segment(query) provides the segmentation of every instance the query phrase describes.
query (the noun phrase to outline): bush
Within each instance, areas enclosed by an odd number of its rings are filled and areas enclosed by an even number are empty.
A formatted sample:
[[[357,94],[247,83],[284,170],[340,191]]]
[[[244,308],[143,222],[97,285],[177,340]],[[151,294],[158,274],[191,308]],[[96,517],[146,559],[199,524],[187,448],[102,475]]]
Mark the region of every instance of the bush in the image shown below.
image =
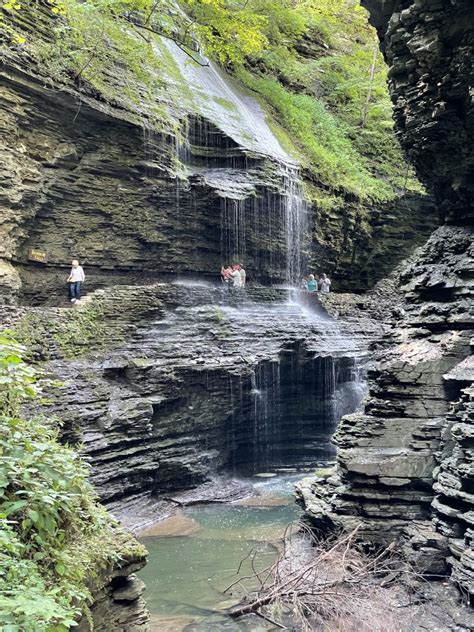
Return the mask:
[[[87,480],[88,470],[74,450],[58,442],[59,425],[54,421],[37,417],[27,418],[21,414],[22,405],[40,395],[37,372],[22,360],[26,349],[14,341],[10,334],[4,332],[0,337],[0,618],[0,629],[4,632],[36,631],[60,632],[73,626],[91,598],[90,589],[99,570],[117,559],[116,525],[95,501],[93,491]]]

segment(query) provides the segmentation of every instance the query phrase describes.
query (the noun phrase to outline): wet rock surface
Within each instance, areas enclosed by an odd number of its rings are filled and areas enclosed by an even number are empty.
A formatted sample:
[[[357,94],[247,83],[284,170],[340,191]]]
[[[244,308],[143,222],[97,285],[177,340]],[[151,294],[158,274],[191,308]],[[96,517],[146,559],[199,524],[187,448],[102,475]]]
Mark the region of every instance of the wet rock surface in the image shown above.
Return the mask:
[[[336,469],[300,483],[298,494],[312,523],[328,530],[335,524],[350,527],[361,523],[365,539],[381,543],[398,538],[406,555],[424,574],[448,573],[466,594],[473,594],[472,537],[472,372],[471,341],[473,325],[472,298],[473,289],[472,180],[472,101],[470,97],[473,5],[465,0],[429,2],[421,1],[385,2],[367,0],[362,3],[371,11],[371,18],[378,31],[390,71],[390,88],[395,107],[397,132],[420,177],[437,196],[442,216],[450,222],[437,230],[400,273],[398,283],[404,295],[399,313],[391,315],[396,326],[388,348],[381,349],[377,363],[369,371],[369,393],[364,413],[344,417],[335,436],[339,447]]]
[[[343,418],[335,434],[338,449],[336,469],[316,479],[307,479],[300,484],[298,494],[312,522],[327,529],[333,523],[350,528],[362,523],[364,535],[369,541],[384,542],[399,537],[408,557],[424,572],[436,575],[450,570],[453,578],[468,591],[472,591],[471,530],[472,497],[470,493],[472,399],[472,364],[470,341],[472,334],[472,229],[446,226],[436,232],[400,277],[400,284],[405,294],[404,314],[394,331],[394,343],[379,353],[379,360],[369,371],[369,393],[363,414],[357,413]]]
[[[141,103],[132,108],[121,105],[121,68],[110,68],[107,97],[71,84],[63,85],[45,75],[32,57],[26,59],[10,50],[0,70],[3,84],[0,105],[1,151],[5,161],[0,173],[0,201],[6,210],[1,227],[0,264],[1,302],[12,302],[19,295],[29,303],[55,302],[64,286],[70,259],[78,256],[85,264],[90,290],[114,284],[145,283],[179,274],[198,273],[210,277],[224,261],[243,259],[254,280],[286,280],[286,251],[294,246],[288,243],[288,205],[301,204],[301,178],[295,165],[268,130],[265,139],[257,139],[265,120],[263,114],[256,120],[250,113],[261,108],[255,103],[246,110],[247,96],[230,104],[236,112],[217,109],[213,91],[224,79],[204,77],[196,94],[207,91],[205,106],[192,108],[163,68],[164,100],[170,110],[171,121],[154,122]],[[308,222],[291,236],[302,235],[305,254],[315,268],[325,267],[342,287],[361,290],[370,287],[426,237],[436,224],[432,198],[402,193],[395,201],[360,211],[359,201],[341,200],[341,210],[328,214],[322,209],[308,209]],[[45,15],[40,3],[37,14],[25,18],[31,20],[36,37],[44,27]],[[184,62],[182,69],[186,87],[193,71]],[[35,261],[30,250],[40,251],[41,261]],[[233,95],[234,86],[225,93]]]
[[[218,471],[257,473],[271,468],[314,465],[334,454],[328,440],[341,415],[356,408],[363,393],[362,368],[367,356],[367,346],[381,325],[363,321],[358,331],[354,324],[332,321],[316,301],[311,309],[288,301],[288,291],[257,287],[235,294],[215,287],[159,284],[141,288],[123,286],[112,291],[100,291],[78,312],[96,309],[106,333],[105,349],[97,336],[88,346],[71,349],[87,356],[64,358],[54,328],[70,311],[56,308],[36,310],[48,321],[44,343],[35,352],[49,375],[62,380],[47,411],[63,419],[65,439],[81,445],[83,454],[92,466],[91,479],[102,501],[129,526],[149,524],[155,514],[165,515],[173,504],[202,501],[191,494],[187,500],[176,493],[210,481]],[[244,496],[240,484],[231,482],[210,485],[207,498],[228,500]]]

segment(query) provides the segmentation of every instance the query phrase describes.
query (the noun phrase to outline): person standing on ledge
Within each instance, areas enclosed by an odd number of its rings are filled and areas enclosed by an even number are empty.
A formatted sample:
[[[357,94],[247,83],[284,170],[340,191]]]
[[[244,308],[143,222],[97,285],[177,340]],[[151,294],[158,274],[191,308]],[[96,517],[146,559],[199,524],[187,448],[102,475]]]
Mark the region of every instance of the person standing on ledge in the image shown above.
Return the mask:
[[[306,289],[311,292],[316,292],[318,289],[318,285],[313,274],[310,274],[306,283]]]
[[[83,268],[79,265],[79,261],[75,259],[72,262],[72,266],[70,274],[67,280],[69,284],[69,291],[71,303],[76,301],[81,299],[81,285],[85,280],[85,276]]]
[[[244,268],[242,263],[239,264],[239,268],[241,279],[241,287],[244,288],[245,288],[246,282],[246,272]]]
[[[319,288],[322,293],[330,293],[331,281],[325,273],[323,273],[320,278],[319,281]]]
[[[231,277],[233,283],[232,288],[235,289],[240,289],[242,286],[242,281],[238,263],[232,265],[232,270],[230,273],[230,279]]]

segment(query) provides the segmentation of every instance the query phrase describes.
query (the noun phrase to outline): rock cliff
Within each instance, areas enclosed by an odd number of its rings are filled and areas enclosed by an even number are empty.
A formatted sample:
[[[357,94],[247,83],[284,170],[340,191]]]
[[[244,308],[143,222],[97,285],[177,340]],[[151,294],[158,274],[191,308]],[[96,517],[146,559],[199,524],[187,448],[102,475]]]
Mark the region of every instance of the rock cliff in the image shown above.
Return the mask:
[[[263,282],[284,281],[303,272],[303,264],[288,272],[286,252],[297,234],[304,234],[303,243],[297,245],[313,266],[327,268],[341,287],[359,290],[371,286],[426,237],[437,222],[433,202],[428,198],[401,193],[392,203],[375,205],[361,214],[358,202],[341,192],[340,211],[326,214],[316,209],[304,208],[302,184],[294,160],[287,155],[268,127],[260,106],[218,68],[194,66],[176,46],[156,40],[155,53],[160,76],[154,82],[155,95],[147,102],[141,82],[121,64],[107,68],[106,85],[98,89],[84,81],[53,77],[39,59],[49,32],[46,3],[39,2],[21,21],[28,44],[7,49],[1,69],[2,82],[0,107],[3,165],[0,174],[0,201],[4,209],[1,227],[0,265],[1,301],[11,301],[21,291],[24,301],[39,303],[60,294],[70,258],[79,257],[87,265],[91,290],[112,283],[131,283],[193,272],[213,278],[223,261],[243,258],[253,278]],[[123,97],[134,92],[134,100]]]
[[[471,345],[472,327],[473,245],[470,218],[472,211],[472,105],[469,94],[470,74],[467,65],[473,49],[472,4],[467,2],[365,2],[378,29],[389,66],[390,84],[399,136],[421,177],[435,193],[447,223],[436,231],[398,278],[405,297],[404,311],[397,324],[396,337],[369,373],[369,393],[364,414],[345,416],[335,436],[338,448],[337,469],[322,480],[307,479],[300,485],[299,495],[310,517],[318,526],[363,524],[364,535],[369,541],[384,542],[399,536],[406,554],[424,573],[437,575],[447,571],[465,593],[474,593],[472,518],[472,368]]]
[[[438,198],[441,217],[455,221],[472,218],[473,184],[473,160],[472,145],[474,132],[472,96],[470,90],[472,83],[472,62],[474,8],[469,0],[400,0],[362,0],[362,4],[369,9],[371,20],[378,31],[382,47],[389,69],[389,82],[398,137],[419,177]]]
[[[369,323],[347,324],[287,304],[286,292],[256,288],[238,297],[214,287],[159,284],[145,287],[122,286],[113,292],[98,290],[88,304],[74,310],[68,325],[65,310],[54,308],[25,312],[14,324],[48,374],[57,377],[64,384],[53,394],[47,409],[63,419],[65,439],[82,445],[83,454],[92,466],[91,479],[103,502],[129,525],[136,527],[156,519],[160,501],[182,490],[210,481],[216,474],[249,473],[281,467],[302,467],[324,462],[334,454],[328,440],[341,415],[357,409],[364,391],[363,372],[368,346],[378,326]],[[93,335],[87,339],[86,329],[93,329]]]

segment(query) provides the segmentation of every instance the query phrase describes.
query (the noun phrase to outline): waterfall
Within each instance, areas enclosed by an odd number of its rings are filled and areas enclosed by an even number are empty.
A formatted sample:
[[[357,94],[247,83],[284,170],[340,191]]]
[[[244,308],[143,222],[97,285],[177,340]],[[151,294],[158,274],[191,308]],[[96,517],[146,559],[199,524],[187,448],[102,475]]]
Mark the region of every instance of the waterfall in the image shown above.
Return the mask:
[[[223,197],[221,201],[221,254],[222,262],[240,262],[246,259],[246,233],[248,229],[245,214],[245,201],[241,199]]]
[[[250,155],[211,122],[201,117],[191,117],[184,120],[182,129],[175,142],[176,161],[182,165],[176,176],[176,225],[179,230],[182,224],[180,213],[180,191],[183,178],[192,178],[197,185],[205,184],[215,196],[214,208],[219,217],[220,235],[220,263],[243,262],[250,272],[252,280],[276,280],[298,285],[304,268],[304,247],[310,236],[308,230],[308,212],[298,167],[294,164],[267,157],[258,159]],[[192,189],[186,193],[192,196]]]
[[[161,58],[163,76],[169,85],[170,99],[176,94],[177,102],[173,102],[173,115],[179,117],[182,124],[175,141],[175,159],[178,179],[192,181],[190,195],[194,186],[203,183],[215,192],[215,216],[220,229],[220,238],[213,225],[209,232],[210,250],[214,255],[209,257],[211,267],[218,257],[221,264],[243,261],[252,281],[298,284],[304,269],[305,238],[309,238],[308,231],[308,213],[297,163],[284,149],[268,124],[266,115],[257,101],[246,94],[232,77],[212,62],[204,66],[194,62],[174,42],[163,39],[160,45],[154,46],[155,54]],[[189,221],[184,210],[185,200],[179,183],[176,188],[176,217],[177,237],[184,237],[187,231],[180,225]],[[211,197],[206,197],[204,204],[211,206]],[[186,248],[183,243],[182,248],[184,256]],[[204,232],[209,226],[203,225]],[[265,247],[262,255],[262,243]]]
[[[275,460],[281,444],[281,423],[277,423],[281,416],[281,400],[280,389],[281,381],[279,360],[259,364],[253,376],[253,387],[251,392],[253,399],[252,421],[251,425],[252,431],[252,450],[253,454],[252,463],[254,471],[271,467]]]
[[[281,351],[277,359],[260,363],[251,376],[250,404],[239,419],[240,430],[235,463],[247,473],[293,468],[313,467],[326,462],[334,457],[335,449],[331,442],[331,438],[342,416],[358,409],[365,391],[362,368],[356,357],[309,356],[302,343],[294,343]]]
[[[288,175],[284,178],[285,190],[284,198],[286,237],[286,281],[291,285],[295,285],[299,286],[303,272],[303,246],[305,238],[309,238],[307,234],[309,225],[307,204],[305,200],[299,172],[297,168],[289,167],[287,173]]]

